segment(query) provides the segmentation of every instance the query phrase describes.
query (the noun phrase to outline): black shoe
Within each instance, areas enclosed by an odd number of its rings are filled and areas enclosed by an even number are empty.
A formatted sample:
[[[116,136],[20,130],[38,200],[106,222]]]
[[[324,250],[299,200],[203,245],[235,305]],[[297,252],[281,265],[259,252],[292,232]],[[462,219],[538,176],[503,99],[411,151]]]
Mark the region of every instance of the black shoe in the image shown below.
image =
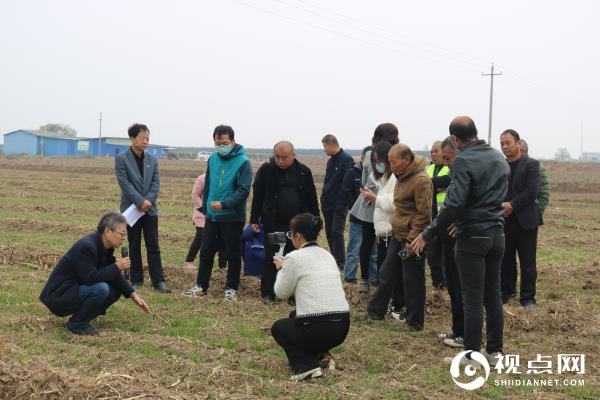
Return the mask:
[[[529,300],[522,302],[522,304],[523,308],[528,310],[533,309],[536,307],[535,301]]]
[[[72,333],[77,335],[90,336],[96,336],[98,335],[98,331],[92,326],[88,324],[88,325],[83,328],[74,329],[68,327],[68,330]]]
[[[161,293],[169,293],[172,291],[166,285],[164,281],[162,282],[160,282],[153,288],[157,291]]]
[[[143,286],[143,282],[135,282],[131,284],[131,285],[135,292],[136,291],[142,287]]]
[[[364,313],[358,313],[353,315],[352,318],[354,321],[358,322],[362,321],[366,322],[373,321],[380,321],[384,319],[367,312]]]
[[[410,332],[416,332],[424,330],[422,326],[418,326],[407,323],[403,324],[402,324],[400,329],[401,331]]]

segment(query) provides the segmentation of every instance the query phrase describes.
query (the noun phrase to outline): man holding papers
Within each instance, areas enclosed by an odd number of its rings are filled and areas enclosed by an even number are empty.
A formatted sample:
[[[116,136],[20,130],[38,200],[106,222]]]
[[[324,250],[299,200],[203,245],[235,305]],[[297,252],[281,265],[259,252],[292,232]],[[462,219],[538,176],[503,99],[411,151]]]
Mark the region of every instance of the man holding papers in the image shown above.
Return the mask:
[[[122,213],[127,211],[126,216],[128,222],[127,231],[130,250],[131,268],[131,281],[133,288],[137,289],[143,285],[143,274],[141,252],[141,236],[143,230],[150,276],[154,289],[162,293],[169,293],[170,289],[165,284],[158,239],[158,211],[156,203],[160,187],[160,179],[157,159],[145,151],[149,143],[149,130],[147,126],[140,124],[134,124],[127,131],[132,144],[129,150],[115,157],[115,168],[117,180],[121,190],[121,200],[120,209]],[[132,210],[128,210],[132,205],[138,210]],[[143,213],[140,218],[139,213]]]

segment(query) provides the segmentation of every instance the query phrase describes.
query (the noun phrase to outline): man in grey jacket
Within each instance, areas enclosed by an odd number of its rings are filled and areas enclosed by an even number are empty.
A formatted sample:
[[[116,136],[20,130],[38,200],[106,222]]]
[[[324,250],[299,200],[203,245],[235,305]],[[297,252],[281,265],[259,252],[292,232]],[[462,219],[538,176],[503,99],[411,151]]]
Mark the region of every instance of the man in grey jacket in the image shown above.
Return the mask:
[[[127,226],[128,239],[130,248],[131,270],[131,283],[135,290],[143,285],[143,274],[141,252],[141,236],[143,230],[150,276],[154,289],[162,293],[169,293],[170,289],[165,285],[158,238],[158,210],[156,202],[160,188],[160,179],[157,159],[145,151],[149,143],[149,130],[147,126],[140,124],[133,124],[127,131],[132,144],[129,150],[115,157],[115,168],[117,180],[121,190],[121,200],[120,209],[122,213],[133,204],[141,211],[145,213],[132,227]]]

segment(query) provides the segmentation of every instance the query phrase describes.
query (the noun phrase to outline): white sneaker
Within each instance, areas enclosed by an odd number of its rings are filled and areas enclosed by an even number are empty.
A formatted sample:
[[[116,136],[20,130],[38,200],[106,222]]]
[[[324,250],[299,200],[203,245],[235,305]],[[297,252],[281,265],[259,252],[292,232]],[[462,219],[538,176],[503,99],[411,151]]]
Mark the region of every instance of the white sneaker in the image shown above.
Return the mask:
[[[231,302],[233,301],[237,301],[236,290],[229,288],[225,290],[224,296],[224,300],[227,301]]]
[[[464,348],[464,341],[463,337],[457,336],[453,337],[455,338],[447,338],[443,340],[443,343],[451,347],[456,348]]]
[[[334,359],[332,357],[329,361],[328,366],[328,370],[336,370],[336,364]]]
[[[487,360],[489,364],[492,368],[496,365],[503,355],[502,353],[498,352],[491,353],[487,353],[484,349],[483,353],[482,353]]]
[[[203,298],[207,296],[207,292],[203,290],[200,286],[196,285],[194,287],[190,289],[183,293],[184,296],[191,298]]]
[[[320,367],[317,367],[317,368],[297,374],[291,376],[289,380],[296,381],[301,381],[307,378],[317,378],[322,376],[322,371]]]

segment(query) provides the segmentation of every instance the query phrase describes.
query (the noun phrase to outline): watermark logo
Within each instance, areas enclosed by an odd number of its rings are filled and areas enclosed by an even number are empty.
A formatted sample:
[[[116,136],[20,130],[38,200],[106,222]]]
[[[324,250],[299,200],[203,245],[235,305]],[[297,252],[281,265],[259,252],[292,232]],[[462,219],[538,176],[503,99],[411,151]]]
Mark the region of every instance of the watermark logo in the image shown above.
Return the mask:
[[[475,390],[483,386],[489,377],[490,371],[490,366],[486,358],[481,353],[470,350],[459,353],[453,360],[451,364],[450,371],[454,383],[463,389],[468,390]],[[465,383],[459,381],[456,379],[461,377],[461,361],[464,357],[466,361],[469,354],[471,359],[464,367],[464,375],[470,378],[474,377],[477,372],[477,365],[478,363],[485,372],[485,378],[480,376],[469,382]]]
[[[492,368],[496,371],[497,376],[492,383],[498,387],[518,387],[585,386],[585,380],[578,377],[585,374],[585,354],[558,354],[555,361],[553,357],[539,354],[522,365],[520,355],[510,354],[497,354],[495,364]],[[490,362],[494,363],[479,352],[470,350],[459,353],[451,362],[450,373],[455,384],[463,389],[471,391],[481,388],[488,380],[490,373]],[[467,382],[462,382],[467,378],[471,380]],[[462,372],[460,367],[465,368]]]

